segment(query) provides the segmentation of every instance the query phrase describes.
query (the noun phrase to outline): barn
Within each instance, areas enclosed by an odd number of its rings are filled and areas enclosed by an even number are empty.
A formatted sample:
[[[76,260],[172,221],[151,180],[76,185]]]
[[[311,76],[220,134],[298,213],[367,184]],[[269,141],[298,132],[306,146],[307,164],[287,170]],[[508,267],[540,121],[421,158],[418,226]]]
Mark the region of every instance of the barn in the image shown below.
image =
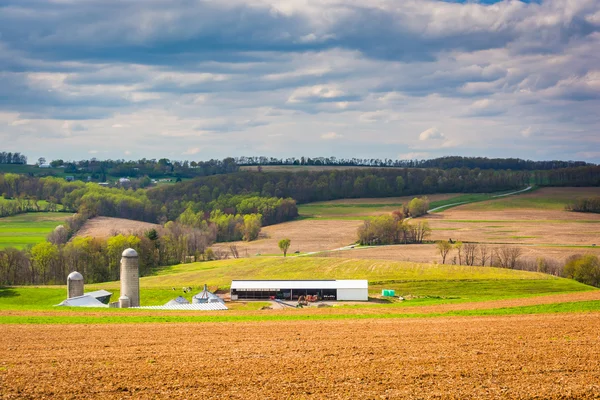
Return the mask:
[[[231,284],[231,300],[266,300],[271,299],[288,300],[292,301],[297,300],[299,296],[316,295],[321,299],[330,301],[334,300],[341,301],[368,301],[368,280],[233,280]]]

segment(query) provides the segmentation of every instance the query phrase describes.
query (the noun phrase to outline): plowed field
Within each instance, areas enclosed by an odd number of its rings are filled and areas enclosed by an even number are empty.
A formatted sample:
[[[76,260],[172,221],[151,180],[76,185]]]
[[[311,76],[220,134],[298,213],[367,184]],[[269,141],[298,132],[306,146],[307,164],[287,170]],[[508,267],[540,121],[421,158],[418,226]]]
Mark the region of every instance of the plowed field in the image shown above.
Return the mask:
[[[251,242],[234,242],[238,249],[241,257],[253,256],[257,254],[281,254],[278,244],[279,240],[286,238],[291,240],[290,254],[296,251],[307,252],[323,251],[343,247],[356,241],[356,231],[363,221],[307,220],[300,220],[264,227],[261,232],[263,237]],[[219,243],[212,247],[228,250],[230,243]]]
[[[83,326],[15,325],[2,327],[0,339],[0,397],[9,399],[38,398],[220,398],[269,399],[292,398],[384,398],[545,398],[598,398],[600,394],[600,338],[598,332],[600,313],[582,314],[404,320],[372,320],[194,324],[91,325]]]
[[[96,217],[87,221],[76,235],[84,237],[88,236],[100,238],[106,238],[118,234],[130,234],[142,232],[155,228],[159,228],[159,225],[145,222],[119,218],[105,217]]]

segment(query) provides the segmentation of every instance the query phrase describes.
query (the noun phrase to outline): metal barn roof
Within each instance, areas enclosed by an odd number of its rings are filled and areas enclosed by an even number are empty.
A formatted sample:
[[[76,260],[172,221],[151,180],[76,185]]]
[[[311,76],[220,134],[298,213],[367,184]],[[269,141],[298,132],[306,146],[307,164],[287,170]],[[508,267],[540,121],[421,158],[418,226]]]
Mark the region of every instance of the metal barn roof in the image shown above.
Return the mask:
[[[284,289],[368,289],[368,280],[233,280],[231,284],[231,289],[263,289],[279,290]]]
[[[83,307],[107,307],[109,306],[101,302],[95,298],[86,294],[86,295],[70,298],[57,305],[60,306]]]
[[[96,290],[98,291],[87,292],[83,295],[93,296],[92,297],[96,298],[100,297],[111,296],[112,294],[112,293],[105,290]]]
[[[185,304],[176,304],[178,305],[168,304],[160,306],[150,306],[130,307],[137,309],[164,310],[191,310],[208,311],[229,310],[223,303],[217,302],[212,303]]]

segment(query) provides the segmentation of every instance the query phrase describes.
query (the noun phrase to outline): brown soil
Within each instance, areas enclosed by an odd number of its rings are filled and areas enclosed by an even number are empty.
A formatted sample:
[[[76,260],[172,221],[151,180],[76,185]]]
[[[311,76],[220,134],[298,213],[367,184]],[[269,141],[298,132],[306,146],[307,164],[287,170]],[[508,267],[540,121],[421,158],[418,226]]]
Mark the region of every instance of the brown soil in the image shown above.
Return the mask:
[[[252,256],[259,254],[281,254],[278,244],[279,240],[289,237],[291,241],[290,254],[296,251],[305,252],[323,251],[343,247],[356,241],[356,231],[363,221],[317,220],[300,220],[274,225],[262,228],[261,236],[266,236],[250,243],[244,242],[235,242],[241,257]],[[230,243],[220,243],[212,247],[228,250]]]
[[[87,236],[101,238],[107,238],[116,234],[129,234],[146,231],[155,228],[159,228],[159,225],[145,222],[118,218],[106,217],[96,217],[87,221],[82,228],[78,231],[77,236]]]
[[[446,240],[450,238],[455,240],[485,242],[510,243],[591,245],[596,244],[600,245],[600,215],[548,210],[523,210],[483,211],[479,212],[463,210],[459,207],[441,213],[429,215],[425,218],[433,229],[432,240]]]
[[[600,391],[600,342],[598,338],[599,313],[582,314],[404,320],[374,320],[191,324],[90,325],[20,325],[4,326],[0,338],[0,397],[8,399],[47,398],[219,398],[268,399],[291,398],[421,398],[542,398],[547,399],[598,398]]]
[[[429,263],[433,262],[442,263],[442,259],[437,250],[435,244],[424,244],[420,245],[399,245],[347,250],[348,251],[330,252],[325,253],[325,256],[346,258],[371,259],[418,262]],[[579,254],[591,254],[600,256],[600,247],[592,248],[558,247],[532,246],[515,245],[521,248],[522,252],[521,260],[533,263],[540,257],[560,262],[564,262],[569,256]],[[457,253],[454,249],[447,257],[446,263],[451,264]],[[487,244],[490,250],[496,249],[505,246],[500,244]],[[454,234],[452,237],[457,238]]]

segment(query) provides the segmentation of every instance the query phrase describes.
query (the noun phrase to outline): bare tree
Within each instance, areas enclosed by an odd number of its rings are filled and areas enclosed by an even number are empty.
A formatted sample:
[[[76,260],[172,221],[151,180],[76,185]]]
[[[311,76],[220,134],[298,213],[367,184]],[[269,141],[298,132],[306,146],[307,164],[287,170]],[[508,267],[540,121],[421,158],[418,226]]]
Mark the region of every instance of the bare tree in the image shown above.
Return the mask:
[[[233,244],[233,243],[229,245],[230,252],[234,259],[235,257],[235,259],[239,258],[239,252],[237,246],[237,245]]]
[[[453,248],[451,244],[447,241],[438,241],[436,245],[437,249],[440,254],[442,258],[442,263],[445,264],[446,258],[449,253],[452,249]]]
[[[475,265],[478,247],[479,246],[475,243],[465,243],[463,247],[464,251],[464,258],[465,264],[470,266]]]
[[[462,265],[462,253],[463,243],[460,241],[456,241],[454,245],[454,247],[458,252],[458,264],[461,265]]]
[[[483,244],[479,246],[479,253],[480,265],[485,266],[488,261],[489,259],[490,261],[490,266],[491,264],[491,258],[490,260],[491,255],[489,249],[486,245]]]
[[[227,251],[220,248],[218,248],[214,250],[214,256],[216,260],[223,260],[228,258],[229,257],[229,253]]]
[[[518,247],[510,246],[503,246],[496,250],[495,254],[501,267],[506,268],[515,269],[517,265],[518,260],[522,254],[522,249]]]

